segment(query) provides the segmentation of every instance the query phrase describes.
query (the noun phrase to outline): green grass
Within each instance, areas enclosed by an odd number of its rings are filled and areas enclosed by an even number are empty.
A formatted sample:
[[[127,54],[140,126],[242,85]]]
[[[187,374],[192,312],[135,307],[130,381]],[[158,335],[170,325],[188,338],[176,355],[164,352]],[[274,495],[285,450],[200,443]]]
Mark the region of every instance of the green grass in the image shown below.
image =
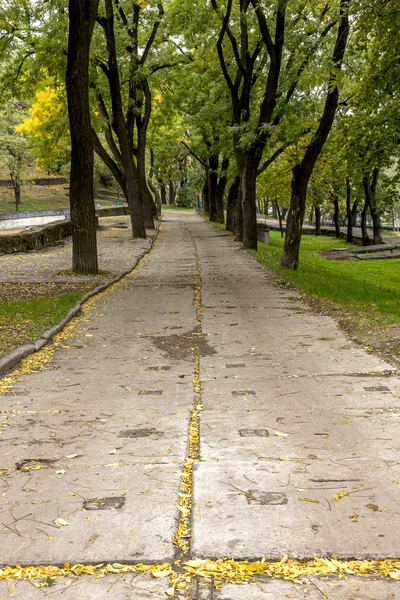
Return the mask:
[[[75,304],[82,294],[79,292],[71,292],[53,297],[46,296],[27,300],[7,301],[0,301],[0,356],[4,355],[11,351],[17,347],[34,341],[39,338],[44,331],[52,326],[62,319],[65,315]]]
[[[324,236],[318,237],[307,235],[302,237],[299,266],[298,271],[281,271],[279,267],[283,250],[283,240],[278,232],[271,231],[271,241],[270,245],[260,243],[257,252],[249,251],[261,264],[280,274],[285,279],[291,282],[302,292],[311,297],[327,299],[351,309],[366,313],[375,321],[379,323],[400,323],[400,304],[399,300],[400,284],[400,259],[357,261],[338,261],[328,260],[321,256],[319,252],[332,249],[352,246],[343,241]]]

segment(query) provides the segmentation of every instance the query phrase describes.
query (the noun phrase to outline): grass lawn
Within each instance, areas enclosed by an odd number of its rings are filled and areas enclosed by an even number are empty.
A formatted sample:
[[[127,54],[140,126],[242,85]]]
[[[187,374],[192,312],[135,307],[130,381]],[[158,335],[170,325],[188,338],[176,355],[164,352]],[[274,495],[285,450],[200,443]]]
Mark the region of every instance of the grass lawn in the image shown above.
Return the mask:
[[[321,256],[320,252],[343,247],[351,247],[345,241],[325,236],[317,237],[308,235],[302,236],[299,266],[298,271],[280,271],[279,267],[283,250],[283,240],[280,236],[279,232],[271,231],[271,241],[270,245],[260,243],[258,252],[249,251],[260,263],[281,275],[285,279],[289,281],[309,297],[327,299],[339,304],[347,308],[363,312],[377,323],[400,323],[400,304],[399,300],[400,284],[400,259],[381,260],[329,260]]]
[[[64,317],[68,310],[72,308],[81,296],[83,292],[70,292],[52,297],[46,296],[24,299],[25,300],[9,299],[0,301],[0,358],[20,346],[33,342],[40,337],[43,332],[55,324]]]

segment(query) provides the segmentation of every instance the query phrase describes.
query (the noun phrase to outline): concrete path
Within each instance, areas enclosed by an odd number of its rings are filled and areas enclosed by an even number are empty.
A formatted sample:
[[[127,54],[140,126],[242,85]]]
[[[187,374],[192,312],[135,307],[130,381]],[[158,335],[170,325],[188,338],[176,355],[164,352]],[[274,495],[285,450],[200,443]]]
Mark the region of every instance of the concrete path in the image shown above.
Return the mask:
[[[53,599],[138,599],[171,595],[173,580],[144,573],[118,573],[122,565],[177,563],[172,572],[180,574],[182,564],[190,558],[266,560],[327,558],[380,560],[399,557],[400,471],[398,432],[400,380],[391,366],[351,344],[330,318],[307,312],[293,291],[275,286],[270,275],[223,233],[191,214],[168,213],[154,248],[134,273],[87,305],[85,313],[43,353],[39,371],[25,375],[26,367],[9,379],[9,388],[0,398],[0,518],[1,564],[11,565],[115,564],[113,573],[102,577],[62,578],[41,589],[26,581],[0,581],[0,598],[36,599],[51,593]],[[344,580],[303,577],[300,583],[260,578],[258,586],[223,585],[218,591],[206,580],[193,578],[173,597],[205,600],[312,599],[369,600],[400,599],[400,583],[388,579],[351,577]]]

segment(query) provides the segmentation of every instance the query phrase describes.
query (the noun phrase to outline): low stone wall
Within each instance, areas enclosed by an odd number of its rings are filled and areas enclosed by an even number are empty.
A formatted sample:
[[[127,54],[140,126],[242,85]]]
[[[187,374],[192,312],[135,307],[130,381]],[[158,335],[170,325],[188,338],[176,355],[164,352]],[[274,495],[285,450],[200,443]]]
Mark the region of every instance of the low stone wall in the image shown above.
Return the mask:
[[[5,235],[0,236],[0,254],[9,254],[17,252],[26,252],[32,250],[38,250],[44,247],[59,241],[70,235],[71,235],[71,221],[65,220],[39,227],[35,227],[29,228],[23,232]]]
[[[120,207],[116,207],[106,208],[96,209],[96,214],[99,218],[103,217],[122,216],[131,214],[130,213],[129,208],[126,206],[118,206]]]
[[[22,232],[13,234],[8,234],[0,236],[0,254],[9,254],[19,252],[25,252],[33,250],[37,250],[60,241],[66,237],[71,235],[71,224],[70,220],[64,220],[37,227],[31,227]],[[119,216],[130,215],[128,207],[123,207],[105,208],[96,210],[97,224],[98,226],[98,219],[102,217]]]

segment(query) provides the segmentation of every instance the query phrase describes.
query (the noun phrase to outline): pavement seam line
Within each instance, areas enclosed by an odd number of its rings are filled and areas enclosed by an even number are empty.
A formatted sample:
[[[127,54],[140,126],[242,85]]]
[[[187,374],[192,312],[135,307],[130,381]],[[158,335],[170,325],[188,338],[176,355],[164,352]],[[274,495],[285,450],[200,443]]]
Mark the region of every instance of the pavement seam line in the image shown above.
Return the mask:
[[[190,543],[192,531],[193,476],[193,464],[200,460],[200,414],[203,408],[201,395],[202,391],[200,377],[200,358],[199,347],[195,345],[192,356],[194,361],[193,372],[193,386],[194,396],[193,407],[190,412],[187,447],[187,456],[182,466],[181,479],[178,495],[179,499],[177,507],[180,512],[176,532],[172,543],[177,549],[177,557],[174,563],[177,568],[170,576],[171,587],[168,595],[174,597],[176,593],[187,598],[192,595],[194,582],[191,576],[181,570],[180,563],[190,557]],[[196,320],[199,333],[201,333],[203,311],[202,306],[202,285],[201,268],[197,244],[192,233],[184,221],[184,226],[188,233],[193,244],[196,269],[193,302],[196,312]]]
[[[32,349],[27,355],[16,363],[10,363],[10,370],[19,363],[20,367],[16,369],[9,375],[3,374],[0,378],[0,395],[8,393],[14,385],[23,375],[46,369],[47,364],[51,361],[55,349],[62,342],[71,337],[79,321],[75,317],[79,314],[86,313],[93,305],[95,300],[110,292],[121,282],[130,276],[134,276],[143,259],[150,253],[159,234],[161,222],[148,248],[139,255],[135,261],[131,269],[122,273],[107,283],[96,287],[84,295],[59,323],[53,326],[48,332],[55,332],[46,338],[40,338],[31,344]],[[22,349],[18,348],[11,353],[1,359],[2,364],[10,357]],[[45,340],[45,345],[36,350],[35,345]],[[51,340],[53,344],[49,346]],[[59,328],[59,332],[55,330]]]

